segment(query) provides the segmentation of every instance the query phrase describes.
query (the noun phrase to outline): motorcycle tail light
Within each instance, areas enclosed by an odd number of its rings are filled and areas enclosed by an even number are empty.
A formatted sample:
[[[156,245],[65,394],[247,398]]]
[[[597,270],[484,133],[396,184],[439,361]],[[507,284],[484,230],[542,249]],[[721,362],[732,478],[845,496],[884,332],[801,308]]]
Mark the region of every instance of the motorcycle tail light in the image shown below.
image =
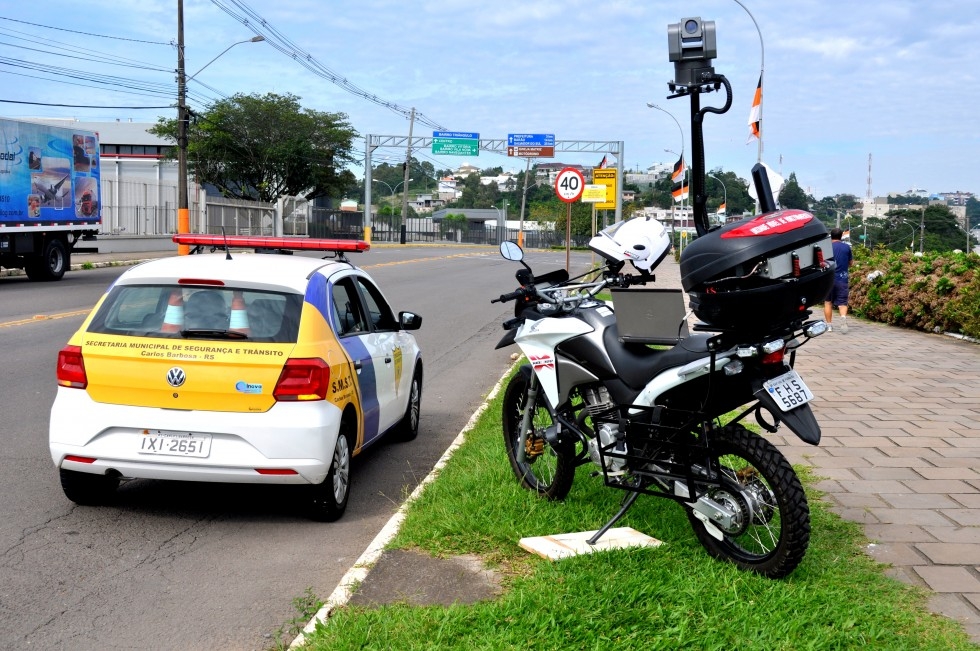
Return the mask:
[[[784,354],[783,349],[775,352],[766,354],[762,357],[761,362],[763,364],[783,364]]]
[[[782,363],[784,355],[785,341],[781,339],[769,341],[760,346],[762,354],[761,362],[764,364],[773,364]]]
[[[768,355],[777,352],[781,352],[785,346],[785,341],[781,339],[766,342],[760,346],[763,355]]]

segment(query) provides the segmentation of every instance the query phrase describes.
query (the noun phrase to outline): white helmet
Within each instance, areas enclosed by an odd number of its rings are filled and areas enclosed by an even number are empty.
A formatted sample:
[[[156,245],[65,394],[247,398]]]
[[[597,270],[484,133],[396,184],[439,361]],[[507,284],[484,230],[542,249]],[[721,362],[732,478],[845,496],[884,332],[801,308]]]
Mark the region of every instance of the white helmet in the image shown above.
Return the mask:
[[[654,269],[666,255],[671,245],[670,237],[662,223],[652,218],[641,217],[615,223],[599,232],[589,243],[589,248],[607,259],[615,262],[629,260],[638,271],[648,273]]]

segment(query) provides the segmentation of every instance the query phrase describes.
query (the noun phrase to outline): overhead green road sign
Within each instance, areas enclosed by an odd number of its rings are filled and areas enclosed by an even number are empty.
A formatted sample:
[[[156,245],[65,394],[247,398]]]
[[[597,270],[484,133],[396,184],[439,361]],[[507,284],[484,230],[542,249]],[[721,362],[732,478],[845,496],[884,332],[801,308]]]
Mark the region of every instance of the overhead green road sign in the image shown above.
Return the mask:
[[[479,141],[477,140],[450,138],[433,138],[432,143],[432,154],[456,155],[469,156],[477,156],[479,149]]]

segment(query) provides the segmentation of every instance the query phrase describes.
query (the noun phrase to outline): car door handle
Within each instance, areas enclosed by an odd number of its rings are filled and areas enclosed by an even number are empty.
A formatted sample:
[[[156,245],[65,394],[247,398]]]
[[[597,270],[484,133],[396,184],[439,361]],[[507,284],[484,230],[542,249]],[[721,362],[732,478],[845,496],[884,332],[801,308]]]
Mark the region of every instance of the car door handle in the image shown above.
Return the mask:
[[[360,371],[362,369],[363,363],[359,360],[355,361],[354,362],[354,367],[356,371]]]
[[[385,357],[385,361],[384,359],[385,364],[389,364],[392,362],[392,358],[390,357]]]

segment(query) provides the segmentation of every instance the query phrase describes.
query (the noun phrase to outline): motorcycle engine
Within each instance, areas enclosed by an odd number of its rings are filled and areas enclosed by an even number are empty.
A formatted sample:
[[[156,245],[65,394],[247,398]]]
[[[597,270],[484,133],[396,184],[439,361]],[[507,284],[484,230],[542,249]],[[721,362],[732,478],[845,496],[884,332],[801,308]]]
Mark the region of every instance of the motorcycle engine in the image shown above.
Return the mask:
[[[588,446],[589,455],[592,462],[604,468],[611,473],[618,473],[624,470],[626,466],[625,456],[627,449],[624,437],[620,432],[618,425],[611,423],[601,423],[598,428],[593,438],[589,439]],[[593,416],[609,411],[615,406],[609,397],[608,391],[602,386],[588,388],[582,392],[585,400],[588,413]],[[600,447],[608,451],[605,457],[600,451]],[[623,456],[611,456],[609,453]]]

